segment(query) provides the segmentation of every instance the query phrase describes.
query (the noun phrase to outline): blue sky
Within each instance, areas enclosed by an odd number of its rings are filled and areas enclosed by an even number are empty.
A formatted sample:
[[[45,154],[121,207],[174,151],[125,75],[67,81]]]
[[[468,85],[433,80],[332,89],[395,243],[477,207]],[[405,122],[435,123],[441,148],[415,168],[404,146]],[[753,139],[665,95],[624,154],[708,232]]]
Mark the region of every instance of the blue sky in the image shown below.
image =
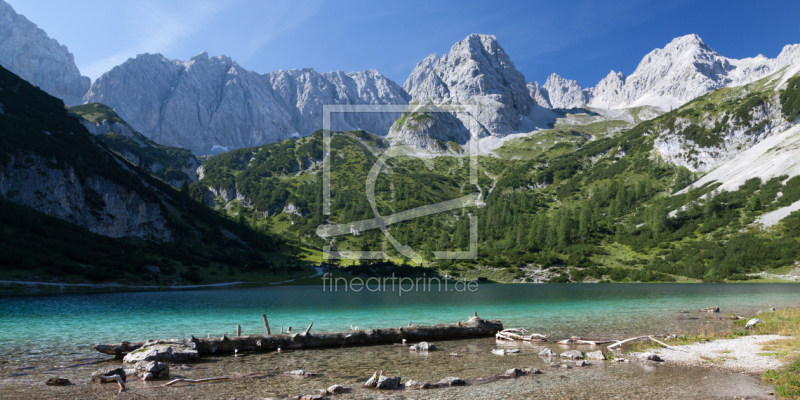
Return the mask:
[[[246,68],[264,73],[279,69],[311,67],[321,72],[334,70],[353,71],[373,68],[402,84],[416,63],[431,53],[443,54],[457,41],[472,33],[494,34],[527,80],[543,82],[553,72],[580,82],[583,87],[593,86],[612,69],[630,74],[646,53],[669,42],[672,38],[694,32],[723,56],[741,58],[762,54],[775,58],[785,44],[800,43],[800,29],[797,24],[800,7],[799,1],[687,1],[683,0],[597,1],[332,1],[310,0],[278,1],[237,0],[7,0],[14,8],[71,50],[82,73],[94,78],[130,57],[146,52],[161,53],[170,58],[184,60],[204,50],[212,55],[227,54]]]

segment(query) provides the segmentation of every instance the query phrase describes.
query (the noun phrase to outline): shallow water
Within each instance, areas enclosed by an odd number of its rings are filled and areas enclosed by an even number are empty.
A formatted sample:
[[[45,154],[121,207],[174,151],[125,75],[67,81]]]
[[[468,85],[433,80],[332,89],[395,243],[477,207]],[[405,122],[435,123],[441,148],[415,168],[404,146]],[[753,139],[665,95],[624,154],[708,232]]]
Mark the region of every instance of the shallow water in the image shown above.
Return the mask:
[[[768,307],[800,307],[800,286],[765,284],[599,284],[595,285],[481,285],[476,292],[378,292],[326,291],[314,286],[211,290],[183,292],[117,293],[0,297],[0,391],[4,398],[66,395],[105,398],[115,395],[113,385],[92,386],[87,384],[90,373],[102,366],[119,364],[91,350],[94,343],[194,336],[232,334],[240,323],[244,333],[264,333],[261,313],[267,314],[273,331],[282,326],[303,329],[313,320],[315,330],[347,330],[351,324],[361,329],[464,321],[476,310],[481,318],[500,319],[506,327],[522,327],[557,337],[582,336],[622,338],[636,335],[728,329],[725,313],[748,315]],[[766,398],[767,387],[755,376],[709,369],[596,362],[589,367],[553,372],[537,354],[541,346],[522,346],[520,355],[493,356],[490,350],[499,346],[492,338],[437,342],[441,349],[426,356],[411,354],[400,345],[388,345],[214,357],[209,357],[185,370],[173,370],[172,376],[193,378],[301,368],[321,375],[302,379],[276,375],[174,389],[147,389],[123,393],[121,397],[173,396],[207,398],[243,398],[296,395],[337,383],[356,387],[377,369],[399,374],[405,379],[436,381],[449,375],[469,379],[500,374],[507,368],[532,366],[546,370],[541,376],[476,384],[468,387],[380,394],[385,397],[458,398],[468,393],[481,398],[503,397],[580,398],[722,398],[743,395]],[[67,388],[43,387],[44,380],[55,375],[67,377],[77,384]],[[375,391],[356,390],[346,398],[375,398]],[[707,306],[720,306],[722,314],[708,314],[695,312]],[[450,352],[459,352],[460,357],[449,357]],[[557,345],[547,345],[561,353]],[[679,315],[678,310],[694,311]]]

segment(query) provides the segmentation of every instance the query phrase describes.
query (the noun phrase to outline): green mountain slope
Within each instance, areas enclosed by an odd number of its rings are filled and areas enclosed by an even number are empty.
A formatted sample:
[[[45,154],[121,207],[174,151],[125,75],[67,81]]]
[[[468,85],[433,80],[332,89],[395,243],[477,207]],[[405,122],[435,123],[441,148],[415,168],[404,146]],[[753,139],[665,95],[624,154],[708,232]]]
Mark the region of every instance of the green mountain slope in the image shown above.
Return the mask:
[[[428,216],[392,225],[389,231],[399,241],[421,251],[428,264],[452,276],[483,277],[506,281],[611,281],[741,280],[758,271],[782,271],[795,263],[800,247],[796,225],[797,214],[792,214],[776,227],[765,231],[752,224],[759,215],[795,202],[800,179],[787,176],[750,180],[735,191],[714,191],[720,184],[712,183],[675,195],[708,169],[736,156],[764,138],[791,125],[796,78],[791,79],[785,91],[774,90],[774,76],[744,87],[714,91],[670,112],[620,132],[595,135],[592,141],[582,134],[552,130],[566,139],[543,151],[532,151],[525,157],[479,157],[479,188],[469,186],[467,158],[440,155],[431,171],[417,158],[393,158],[376,182],[377,207],[382,216],[479,191],[483,202],[479,207]],[[325,241],[314,234],[320,223],[345,223],[375,217],[364,194],[366,174],[384,149],[382,139],[362,132],[345,132],[332,136],[332,216],[321,216],[321,135],[238,151],[211,158],[204,166],[204,177],[190,188],[193,196],[212,206],[282,233],[286,238],[318,249],[327,244],[338,250],[383,250],[399,258],[382,233],[372,230]],[[465,250],[467,245],[469,212],[479,216],[479,259],[468,261],[434,260],[432,250]],[[513,151],[524,150],[524,139],[514,142]],[[678,143],[679,152],[669,153],[671,143]]]
[[[111,108],[99,103],[91,103],[67,108],[70,113],[80,118],[82,123],[88,130],[99,138],[113,151],[159,178],[179,188],[185,183],[187,184],[197,180],[196,169],[200,164],[192,153],[186,149],[161,145],[151,140],[135,130],[115,113]]]

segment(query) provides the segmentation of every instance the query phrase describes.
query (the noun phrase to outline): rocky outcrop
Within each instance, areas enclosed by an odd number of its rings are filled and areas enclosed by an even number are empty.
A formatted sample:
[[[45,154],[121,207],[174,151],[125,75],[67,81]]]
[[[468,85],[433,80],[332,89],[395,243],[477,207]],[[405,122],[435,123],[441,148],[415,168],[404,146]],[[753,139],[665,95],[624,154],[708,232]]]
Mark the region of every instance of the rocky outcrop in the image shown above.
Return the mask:
[[[529,94],[536,104],[540,106],[545,108],[552,109],[553,107],[549,101],[549,97],[546,90],[539,85],[538,82],[530,82],[526,84],[529,90]]]
[[[0,0],[0,65],[40,88],[51,95],[62,99],[68,105],[79,104],[91,83],[89,78],[81,75],[74,61],[73,55],[68,51],[67,47],[48,37],[47,33],[23,16],[16,13],[12,7],[4,1]]]
[[[448,129],[457,125],[465,126],[476,137],[493,136],[504,136],[514,132],[527,121],[527,116],[533,109],[535,105],[523,76],[515,67],[494,36],[473,34],[452,46],[449,53],[439,57],[434,54],[417,64],[404,86],[412,97],[412,103],[423,105],[445,106],[450,105],[467,104],[481,107],[479,111],[469,112],[452,111],[452,116],[459,120],[461,124],[453,124],[453,120],[443,123]],[[413,144],[421,136],[409,134],[396,124],[392,129],[389,136],[393,143]],[[465,143],[460,129],[450,136],[458,143]],[[446,118],[435,114],[434,119]],[[438,139],[443,140],[442,135],[438,135]],[[438,124],[430,122],[431,127]]]
[[[304,136],[322,128],[322,106],[328,104],[406,104],[411,97],[398,85],[374,70],[346,74],[341,72],[319,73],[310,68],[260,74],[243,68],[227,56],[210,57],[204,52],[186,61],[170,60],[159,54],[145,54],[129,60],[100,77],[91,87],[84,98],[85,102],[98,102],[110,106],[135,129],[158,143],[191,149],[195,154],[214,154],[237,148],[250,147],[289,138]],[[350,113],[337,116],[332,120],[332,130],[364,129],[377,134],[386,134],[398,115],[378,113]]]
[[[61,169],[51,168],[55,161],[44,159],[34,154],[9,154],[10,160],[0,174],[0,195],[9,200],[84,227],[95,233],[115,238],[124,237],[137,237],[161,241],[172,241],[172,235],[167,226],[167,220],[159,203],[147,200],[141,194],[100,175],[91,175],[81,180],[72,167]]]

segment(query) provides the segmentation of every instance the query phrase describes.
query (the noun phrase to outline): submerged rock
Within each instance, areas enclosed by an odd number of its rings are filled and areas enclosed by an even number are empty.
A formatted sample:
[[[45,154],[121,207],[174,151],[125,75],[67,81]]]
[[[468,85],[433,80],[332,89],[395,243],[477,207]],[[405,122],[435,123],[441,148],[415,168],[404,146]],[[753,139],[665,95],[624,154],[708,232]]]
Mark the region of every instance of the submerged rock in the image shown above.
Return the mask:
[[[187,341],[154,341],[146,342],[138,349],[125,355],[123,361],[127,363],[136,363],[140,361],[180,362],[193,361],[197,360],[199,356],[194,343]]]
[[[605,360],[607,359],[603,352],[600,350],[596,350],[598,351],[588,352],[586,354],[586,358],[590,359],[599,360]]]
[[[548,348],[546,348],[544,349],[538,353],[539,356],[546,357],[555,357],[559,355],[552,350]]]
[[[428,389],[437,388],[438,386],[439,385],[431,382],[423,382],[412,380],[410,380],[405,383],[405,387],[407,388],[422,389]]]
[[[578,360],[580,361],[576,361],[575,366],[579,367],[583,367],[589,365],[589,363],[584,360]]]
[[[340,394],[351,390],[351,388],[336,384],[329,387],[324,391],[329,395]]]
[[[532,367],[527,367],[529,368],[523,368],[522,371],[523,372],[526,374],[541,374],[542,372],[540,369]]]
[[[298,376],[304,376],[302,377],[310,376],[314,376],[317,374],[309,372],[308,372],[304,370],[300,369],[296,370],[286,371],[281,374],[287,375]]]
[[[437,385],[442,386],[461,386],[466,385],[466,381],[463,379],[456,377],[446,377],[438,382]]]
[[[504,374],[505,376],[509,376],[515,378],[520,376],[524,374],[523,370],[516,368],[511,368],[513,369],[506,370]]]
[[[110,376],[119,375],[122,380],[125,381],[127,380],[127,371],[120,367],[121,368],[109,369],[105,369],[99,370],[93,373],[91,377],[91,383],[96,383],[117,382],[115,381],[105,380],[101,377],[106,376]]]
[[[409,351],[419,351],[424,352],[436,350],[436,346],[427,342],[420,342],[419,344],[413,345],[409,347]]]
[[[570,350],[565,352],[560,355],[562,358],[581,359],[585,358],[585,354],[583,352],[576,350]]]
[[[648,352],[641,354],[642,358],[649,361],[655,361],[659,362],[664,361],[660,356],[654,353]]]
[[[501,349],[493,349],[492,352],[492,354],[497,355],[505,355],[505,350]]]

